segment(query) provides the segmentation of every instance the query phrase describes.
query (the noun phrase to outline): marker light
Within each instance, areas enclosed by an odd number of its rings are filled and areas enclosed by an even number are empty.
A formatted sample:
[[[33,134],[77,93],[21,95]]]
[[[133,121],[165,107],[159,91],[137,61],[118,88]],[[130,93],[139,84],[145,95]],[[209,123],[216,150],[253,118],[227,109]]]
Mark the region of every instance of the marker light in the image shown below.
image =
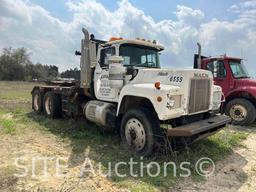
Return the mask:
[[[160,96],[158,96],[157,99],[158,102],[161,102],[162,101],[162,97]]]
[[[108,40],[110,41],[123,40],[123,38],[119,37],[112,37]]]
[[[159,90],[160,88],[160,82],[155,82],[155,88]]]

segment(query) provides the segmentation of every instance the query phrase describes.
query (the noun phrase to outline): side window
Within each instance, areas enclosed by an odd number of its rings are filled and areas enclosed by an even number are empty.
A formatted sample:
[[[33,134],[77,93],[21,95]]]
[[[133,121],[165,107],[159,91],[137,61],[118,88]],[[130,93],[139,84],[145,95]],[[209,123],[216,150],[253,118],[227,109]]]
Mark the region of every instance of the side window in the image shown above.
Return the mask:
[[[142,55],[141,58],[141,62],[142,64],[147,62],[147,60],[146,55]]]
[[[141,64],[148,63],[156,63],[156,59],[155,55],[148,53],[150,54],[144,55],[142,55],[141,58]]]
[[[206,70],[211,71],[214,75],[214,66],[213,62],[209,62],[206,67]]]
[[[130,65],[130,57],[128,56],[123,56],[123,64],[126,65]]]
[[[213,74],[214,78],[225,78],[227,74],[224,63],[222,62],[224,61],[220,61],[216,60],[215,61],[209,62],[207,65],[207,70],[211,71]]]
[[[115,48],[113,47],[109,47],[101,50],[100,59],[100,66],[103,67],[108,67],[108,58],[111,56],[115,55]]]

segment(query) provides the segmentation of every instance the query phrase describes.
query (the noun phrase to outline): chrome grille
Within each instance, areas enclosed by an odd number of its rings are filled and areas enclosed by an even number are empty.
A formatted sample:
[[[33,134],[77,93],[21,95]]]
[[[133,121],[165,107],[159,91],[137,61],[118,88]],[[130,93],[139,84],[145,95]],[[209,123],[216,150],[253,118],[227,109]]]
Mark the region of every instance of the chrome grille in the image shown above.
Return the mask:
[[[209,79],[191,79],[190,93],[189,102],[189,106],[188,110],[189,114],[198,112],[202,111],[207,110],[209,109],[210,101],[211,84]]]

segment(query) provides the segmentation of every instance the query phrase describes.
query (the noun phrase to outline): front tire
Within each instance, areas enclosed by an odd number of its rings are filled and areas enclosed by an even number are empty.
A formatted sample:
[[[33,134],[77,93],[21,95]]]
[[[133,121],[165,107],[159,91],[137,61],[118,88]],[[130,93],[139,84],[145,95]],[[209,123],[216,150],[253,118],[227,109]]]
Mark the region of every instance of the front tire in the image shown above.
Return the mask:
[[[51,92],[47,92],[44,97],[44,111],[45,115],[49,118],[56,118],[61,117],[62,110],[61,107],[61,100],[59,96]]]
[[[120,130],[122,142],[128,149],[137,154],[142,156],[146,156],[151,154],[154,147],[154,145],[156,141],[156,135],[160,134],[160,127],[158,118],[150,111],[144,108],[140,108],[138,109],[134,109],[130,110],[124,114],[121,124],[121,130]]]
[[[232,119],[232,124],[237,125],[239,125],[243,126],[248,125],[254,122],[256,117],[256,113],[255,106],[249,101],[245,99],[234,99],[229,102],[226,107],[225,114],[231,117]]]

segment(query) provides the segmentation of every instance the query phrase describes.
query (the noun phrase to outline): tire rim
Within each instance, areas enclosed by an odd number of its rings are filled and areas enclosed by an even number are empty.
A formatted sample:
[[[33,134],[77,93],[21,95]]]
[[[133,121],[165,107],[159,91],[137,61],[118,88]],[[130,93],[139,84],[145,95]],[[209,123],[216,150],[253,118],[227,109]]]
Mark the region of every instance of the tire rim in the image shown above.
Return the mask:
[[[45,108],[47,115],[50,115],[51,114],[52,104],[50,97],[47,97],[45,101]]]
[[[37,93],[34,97],[34,102],[33,100],[34,105],[34,109],[37,111],[39,111],[39,96]]]
[[[246,119],[247,115],[247,111],[245,107],[241,105],[235,105],[233,106],[232,106],[230,110],[230,114],[231,118],[235,120],[236,121],[242,121]]]
[[[146,136],[144,128],[141,122],[138,120],[134,118],[128,120],[125,127],[125,134],[126,140],[129,146],[133,147],[136,151],[140,151],[145,145],[146,140]]]

